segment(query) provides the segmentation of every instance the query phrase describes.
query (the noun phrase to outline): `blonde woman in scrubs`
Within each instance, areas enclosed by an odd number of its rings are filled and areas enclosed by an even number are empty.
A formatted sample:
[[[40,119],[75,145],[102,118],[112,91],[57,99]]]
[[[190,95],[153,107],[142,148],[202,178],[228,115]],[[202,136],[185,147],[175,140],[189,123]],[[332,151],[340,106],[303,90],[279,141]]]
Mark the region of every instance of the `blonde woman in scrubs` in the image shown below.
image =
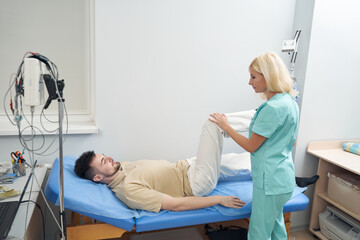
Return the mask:
[[[222,129],[237,143],[244,149],[251,153],[251,167],[253,178],[253,189],[252,210],[250,221],[248,236],[248,240],[287,239],[287,235],[283,217],[283,208],[286,202],[290,199],[295,186],[295,176],[292,155],[292,149],[297,137],[299,111],[298,107],[293,98],[296,94],[293,88],[293,81],[285,65],[279,56],[274,53],[266,53],[254,59],[249,66],[250,78],[249,85],[251,85],[256,93],[262,93],[266,100],[257,110],[251,122],[249,130],[249,139],[236,132],[229,124],[226,115],[221,113],[214,113],[209,120],[215,123]]]

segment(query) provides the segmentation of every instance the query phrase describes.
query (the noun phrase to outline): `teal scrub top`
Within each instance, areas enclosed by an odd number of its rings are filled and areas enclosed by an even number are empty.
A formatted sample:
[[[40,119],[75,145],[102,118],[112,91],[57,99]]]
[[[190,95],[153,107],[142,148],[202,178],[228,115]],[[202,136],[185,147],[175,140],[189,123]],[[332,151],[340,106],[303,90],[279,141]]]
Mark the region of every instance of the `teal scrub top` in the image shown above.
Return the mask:
[[[249,130],[249,138],[253,132],[267,138],[264,142],[255,152],[251,154],[251,167],[253,178],[253,185],[264,190],[266,195],[274,195],[288,193],[294,190],[295,184],[295,175],[292,154],[292,147],[297,137],[299,113],[299,108],[289,93],[278,93],[259,107],[254,116],[251,122]]]

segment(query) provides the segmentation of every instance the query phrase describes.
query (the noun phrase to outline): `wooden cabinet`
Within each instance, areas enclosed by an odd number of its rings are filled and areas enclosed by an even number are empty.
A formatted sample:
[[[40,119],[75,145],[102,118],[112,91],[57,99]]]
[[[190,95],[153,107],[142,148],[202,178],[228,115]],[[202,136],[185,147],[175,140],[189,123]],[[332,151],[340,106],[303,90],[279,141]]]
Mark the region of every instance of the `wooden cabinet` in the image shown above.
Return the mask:
[[[327,196],[328,180],[328,172],[334,173],[339,172],[351,172],[360,176],[360,156],[352,153],[347,152],[342,149],[342,144],[345,142],[355,142],[360,143],[360,140],[343,140],[341,141],[318,141],[310,142],[307,149],[307,152],[319,158],[318,169],[317,173],[320,177],[315,186],[309,230],[320,239],[328,239],[320,232],[319,217],[319,213],[323,212],[327,205],[332,205],[360,221],[360,216],[354,213],[342,206],[341,202],[335,202]]]

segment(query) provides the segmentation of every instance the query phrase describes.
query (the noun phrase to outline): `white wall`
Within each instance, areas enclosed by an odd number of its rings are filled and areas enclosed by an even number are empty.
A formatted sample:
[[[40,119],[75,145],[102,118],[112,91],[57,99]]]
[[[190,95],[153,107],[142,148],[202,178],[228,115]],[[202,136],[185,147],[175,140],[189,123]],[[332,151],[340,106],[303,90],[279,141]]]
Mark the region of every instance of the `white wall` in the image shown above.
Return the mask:
[[[255,108],[262,102],[248,85],[248,65],[253,58],[267,51],[274,51],[281,55],[285,61],[289,61],[289,56],[280,52],[282,41],[293,35],[293,23],[295,0],[258,1],[207,1],[203,0],[189,1],[162,0],[152,1],[123,1],[108,0],[95,2],[96,60],[96,119],[99,129],[99,135],[68,135],[64,144],[64,154],[79,154],[86,150],[91,149],[111,155],[120,160],[134,160],[143,158],[176,160],[195,155],[199,133],[203,122],[211,112],[219,111],[228,112],[245,110]],[[22,148],[16,136],[0,137],[0,157],[5,160],[9,160],[9,152]],[[227,141],[224,152],[241,151],[232,141]],[[37,157],[38,161],[51,163],[57,155],[56,151],[48,156]],[[14,30],[21,31],[21,26],[15,25]],[[82,92],[77,97],[82,98]]]
[[[308,55],[312,26],[313,15],[315,0],[303,0],[301,1],[296,1],[295,13],[294,20],[294,33],[297,29],[301,29],[301,32],[299,40],[298,48],[298,52],[295,64],[295,75],[298,89],[300,93],[299,99],[297,100],[301,110],[302,101],[304,93],[304,88]]]
[[[355,0],[338,1],[334,0],[316,0],[314,10],[307,64],[298,138],[295,157],[296,176],[311,176],[316,174],[318,159],[306,153],[306,147],[310,141],[319,140],[360,139],[360,113],[359,109],[360,97],[359,93],[360,85],[360,50],[357,46],[360,41],[360,32],[356,30],[360,25],[360,17],[358,13],[360,9],[360,3]],[[311,207],[307,211],[294,214],[296,218],[296,225],[308,225]],[[312,200],[312,188],[307,193]]]
[[[179,160],[196,154],[197,143],[202,124],[209,114],[216,111],[229,112],[256,108],[262,101],[256,96],[248,85],[249,76],[248,65],[254,57],[267,51],[276,51],[288,61],[288,55],[280,53],[282,41],[292,37],[293,20],[295,1],[280,0],[274,1],[218,1],[196,0],[179,1],[171,0],[143,1],[124,1],[109,0],[96,2],[96,14],[97,118],[103,141],[96,148],[122,159],[135,160],[141,158]],[[224,151],[240,151],[238,147],[229,142]]]

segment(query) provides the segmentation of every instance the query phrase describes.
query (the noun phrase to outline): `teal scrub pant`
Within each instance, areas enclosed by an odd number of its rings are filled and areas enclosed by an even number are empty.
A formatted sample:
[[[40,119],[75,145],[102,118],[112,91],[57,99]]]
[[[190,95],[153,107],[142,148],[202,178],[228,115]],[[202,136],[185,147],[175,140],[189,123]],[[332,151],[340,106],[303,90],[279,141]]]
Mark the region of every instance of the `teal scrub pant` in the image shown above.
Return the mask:
[[[292,196],[292,192],[284,194],[274,195],[265,195],[265,190],[258,188],[254,186],[253,190],[252,209],[248,234],[248,240],[274,240],[276,239],[287,240],[287,234],[283,216],[283,208],[286,203]]]

